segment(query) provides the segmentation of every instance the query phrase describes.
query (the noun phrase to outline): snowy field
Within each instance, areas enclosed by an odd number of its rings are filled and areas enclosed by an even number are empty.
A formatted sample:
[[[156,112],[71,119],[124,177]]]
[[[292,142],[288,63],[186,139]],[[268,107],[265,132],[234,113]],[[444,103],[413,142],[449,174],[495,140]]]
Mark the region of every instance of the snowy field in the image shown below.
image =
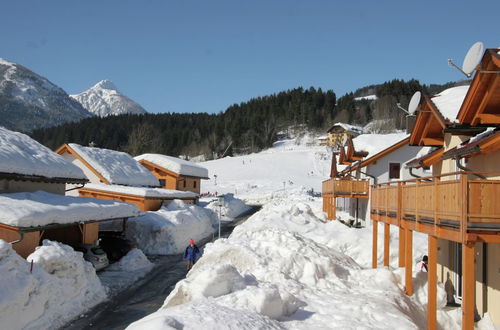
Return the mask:
[[[205,329],[426,329],[427,282],[426,273],[414,272],[414,294],[411,298],[404,294],[404,269],[397,267],[397,240],[391,240],[390,268],[371,269],[371,227],[356,229],[350,228],[337,221],[327,221],[322,211],[322,199],[313,193],[320,191],[322,181],[329,177],[331,157],[326,147],[310,146],[312,138],[307,136],[299,141],[292,139],[276,143],[274,147],[261,153],[222,159],[202,163],[209,171],[211,180],[202,184],[203,192],[232,193],[250,203],[263,204],[263,208],[234,230],[228,239],[221,239],[207,245],[203,256],[183,280],[179,282],[158,311],[130,325],[127,329],[198,329],[202,323]],[[438,322],[442,329],[460,329],[461,309],[444,310],[447,296],[441,285],[438,289]],[[426,253],[427,239],[425,235],[414,233],[414,253],[415,263]],[[368,148],[375,148],[376,135],[371,135]],[[382,264],[383,247],[379,244],[379,264]],[[491,325],[482,321],[480,328],[489,329]],[[397,237],[397,231],[392,227],[391,238]],[[382,226],[379,230],[379,241],[383,241]]]

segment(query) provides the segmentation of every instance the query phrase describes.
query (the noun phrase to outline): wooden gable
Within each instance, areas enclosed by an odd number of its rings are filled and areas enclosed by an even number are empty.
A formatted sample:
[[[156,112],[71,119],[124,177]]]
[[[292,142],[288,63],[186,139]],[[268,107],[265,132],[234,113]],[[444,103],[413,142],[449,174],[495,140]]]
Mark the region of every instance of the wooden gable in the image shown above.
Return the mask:
[[[338,170],[337,167],[337,161],[336,157],[337,153],[333,153],[332,155],[331,170],[330,174],[330,178],[338,178],[339,176]]]
[[[66,154],[66,153],[71,155],[77,159],[85,166],[97,176],[102,183],[106,184],[110,184],[110,182],[100,173],[84,159],[72,148],[67,144],[63,144],[62,146],[58,148],[55,152],[60,155]]]
[[[460,123],[474,126],[482,124],[489,124],[500,125],[500,58],[499,49],[487,49],[480,64],[480,68],[476,73],[466,96],[458,114],[457,118]]]
[[[423,101],[420,106],[416,121],[411,133],[409,144],[415,146],[444,146],[444,135],[443,131],[446,127],[446,123],[443,117],[432,102],[428,96],[425,96]]]

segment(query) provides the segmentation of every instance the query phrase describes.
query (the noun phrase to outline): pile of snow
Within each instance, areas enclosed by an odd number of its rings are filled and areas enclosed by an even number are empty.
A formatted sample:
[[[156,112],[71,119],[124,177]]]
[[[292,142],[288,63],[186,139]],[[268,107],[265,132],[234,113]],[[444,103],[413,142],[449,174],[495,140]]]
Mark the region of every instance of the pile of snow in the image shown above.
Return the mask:
[[[87,179],[82,170],[48,148],[42,145],[24,134],[12,131],[0,126],[0,172],[40,176],[51,178],[60,178]]]
[[[469,86],[459,86],[457,87],[449,88],[436,95],[436,96],[431,98],[431,101],[435,104],[437,108],[444,118],[452,122],[456,122],[456,118],[465,97],[468,91]]]
[[[230,193],[224,194],[224,202],[221,206],[217,199],[212,199],[206,208],[210,209],[217,213],[221,212],[221,218],[225,220],[231,220],[243,214],[251,209],[251,207],[247,205],[240,199],[234,197],[234,194]]]
[[[88,90],[76,95],[69,95],[74,99],[80,103],[85,109],[94,114],[101,117],[105,117],[110,115],[131,114],[143,114],[147,112],[143,107],[118,91],[117,87],[110,80],[102,80]]]
[[[159,183],[158,179],[139,163],[126,153],[113,150],[91,147],[86,147],[73,143],[67,145],[88,163],[111,184],[116,184],[136,186],[145,186],[158,187]]]
[[[207,169],[192,162],[188,161],[178,158],[170,156],[159,154],[145,154],[137,156],[133,158],[138,161],[144,160],[154,164],[166,170],[182,175],[208,179],[208,171]]]
[[[143,277],[153,269],[154,264],[150,262],[141,250],[137,248],[131,250],[117,262],[112,264],[99,273],[99,278],[104,286],[107,288],[110,295],[114,295],[119,292],[128,287],[138,280]]]
[[[55,242],[44,240],[42,246],[29,256],[27,261],[22,258],[12,249],[11,245],[0,239],[0,277],[4,280],[0,281],[0,318],[4,329],[40,329],[57,328],[99,303],[106,299],[106,291],[99,280],[92,265],[84,260],[81,252],[75,252],[71,247]],[[33,273],[30,272],[30,265],[29,261],[33,261]]]
[[[252,318],[265,317],[281,322],[271,324],[290,329],[335,328],[354,328],[359,327],[384,328],[389,324],[396,328],[425,328],[425,306],[404,294],[402,275],[385,268],[375,269],[364,269],[344,252],[350,248],[345,246],[343,252],[336,248],[334,242],[330,245],[324,244],[335,240],[331,235],[335,230],[329,227],[335,222],[325,222],[321,213],[321,201],[298,191],[285,199],[277,198],[237,228],[228,239],[221,239],[205,247],[204,255],[194,266],[185,280],[179,282],[167,298],[163,307],[155,313],[131,325],[131,330],[142,325],[152,329],[165,329],[167,324],[175,324],[179,327],[190,328],[199,315],[209,310],[213,312],[212,319],[205,323],[208,328],[217,326],[213,320],[223,319],[227,310],[232,310],[236,319],[241,315],[252,315]],[[343,226],[350,232],[340,233],[336,236],[356,237],[360,231]],[[371,252],[371,240],[358,240],[357,244]],[[444,290],[440,290],[440,298],[442,302]]]
[[[0,194],[0,222],[8,225],[20,227],[33,227],[42,226],[50,224],[65,224],[85,221],[124,218],[142,214],[136,206],[126,203],[98,199],[94,198],[72,197],[49,193],[42,191],[35,192],[24,192],[18,193]]]
[[[135,187],[119,185],[112,185],[100,184],[94,183],[96,184],[86,184],[84,188],[107,192],[111,192],[116,193],[150,198],[169,199],[193,199],[198,197],[198,194],[194,193],[190,191],[184,191],[174,190],[159,188],[139,187]]]
[[[160,255],[176,254],[183,252],[188,243],[189,238],[197,241],[210,236],[214,231],[215,226],[218,225],[218,217],[213,211],[196,205],[185,203],[179,200],[174,200],[157,211],[151,212],[146,212],[145,216],[129,219],[126,232],[126,236],[147,254]]]

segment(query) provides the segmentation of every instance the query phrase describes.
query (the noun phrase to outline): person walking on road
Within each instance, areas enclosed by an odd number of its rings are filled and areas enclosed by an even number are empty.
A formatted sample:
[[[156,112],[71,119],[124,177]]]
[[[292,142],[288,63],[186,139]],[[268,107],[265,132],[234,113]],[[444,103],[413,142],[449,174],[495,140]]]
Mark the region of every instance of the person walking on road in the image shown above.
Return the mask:
[[[189,244],[185,251],[184,255],[184,259],[188,260],[187,266],[187,270],[189,271],[195,263],[197,259],[201,256],[201,253],[199,249],[195,244],[194,240],[190,238],[189,243]]]

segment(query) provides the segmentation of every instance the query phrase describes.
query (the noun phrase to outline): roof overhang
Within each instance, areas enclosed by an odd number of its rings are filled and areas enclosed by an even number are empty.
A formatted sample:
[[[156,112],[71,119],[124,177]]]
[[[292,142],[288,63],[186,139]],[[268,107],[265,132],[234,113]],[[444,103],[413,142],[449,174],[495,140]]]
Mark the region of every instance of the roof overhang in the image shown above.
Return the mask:
[[[88,179],[66,178],[58,178],[60,177],[52,178],[42,176],[30,175],[11,173],[0,172],[0,180],[3,179],[17,181],[21,181],[40,182],[49,183],[64,184],[68,183],[75,184],[84,184],[90,181]]]
[[[440,161],[442,156],[444,152],[444,148],[441,147],[421,157],[412,160],[406,163],[406,167],[409,168],[415,168],[428,167],[433,165]]]
[[[70,154],[77,159],[85,166],[91,171],[99,178],[101,182],[106,184],[110,184],[110,182],[99,172],[89,163],[77,152],[67,144],[63,144],[63,145],[54,151],[58,154],[62,155],[66,153]]]
[[[492,133],[485,136],[472,142],[459,146],[449,150],[442,155],[441,159],[460,158],[467,158],[481,154],[487,154],[500,149],[500,131],[493,131]]]
[[[410,136],[409,144],[415,146],[444,146],[444,136],[443,129],[446,129],[447,124],[441,114],[428,96],[425,96],[423,101],[419,107],[418,114]]]
[[[500,58],[499,49],[487,49],[480,63],[480,68],[476,73],[457,116],[458,121],[462,124],[468,124],[474,126],[482,124],[487,124],[500,125]]]

